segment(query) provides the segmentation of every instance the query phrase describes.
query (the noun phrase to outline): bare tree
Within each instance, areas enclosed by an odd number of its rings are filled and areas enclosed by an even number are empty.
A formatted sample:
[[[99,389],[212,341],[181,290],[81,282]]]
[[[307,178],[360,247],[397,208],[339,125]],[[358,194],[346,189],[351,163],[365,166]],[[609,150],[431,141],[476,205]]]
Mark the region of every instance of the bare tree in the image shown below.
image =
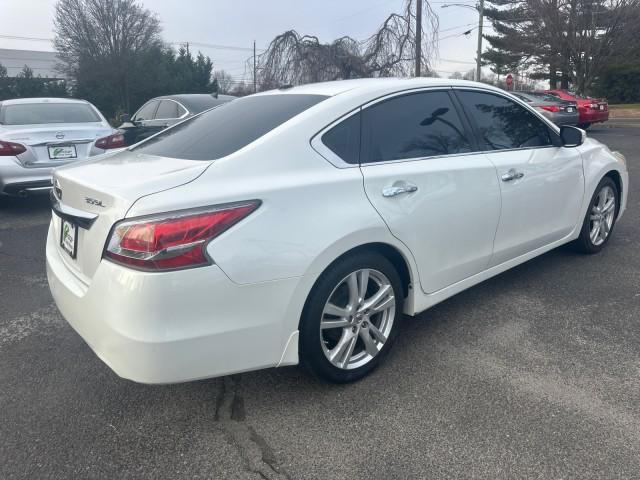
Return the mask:
[[[123,109],[129,110],[129,91],[131,68],[137,55],[161,44],[159,22],[155,15],[145,8],[135,0],[59,0],[55,7],[54,26],[55,34],[54,45],[62,62],[60,69],[71,77],[76,78],[88,69],[99,68],[101,73],[106,76],[103,80],[118,89]]]
[[[232,76],[224,70],[216,70],[213,74],[213,78],[217,83],[218,88],[218,92],[222,94],[229,94],[233,90],[234,84],[234,80]]]
[[[317,37],[310,35],[302,35],[294,30],[287,31],[275,37],[265,52],[258,56],[258,80],[261,88],[271,88],[287,84],[300,84],[312,82],[365,77],[404,76],[411,74],[415,65],[416,37],[416,20],[415,7],[417,1],[424,2],[422,13],[422,64],[428,72],[437,52],[438,17],[426,0],[405,0],[402,14],[393,13],[387,17],[376,33],[362,42],[347,36],[339,38],[330,43],[322,44]]]

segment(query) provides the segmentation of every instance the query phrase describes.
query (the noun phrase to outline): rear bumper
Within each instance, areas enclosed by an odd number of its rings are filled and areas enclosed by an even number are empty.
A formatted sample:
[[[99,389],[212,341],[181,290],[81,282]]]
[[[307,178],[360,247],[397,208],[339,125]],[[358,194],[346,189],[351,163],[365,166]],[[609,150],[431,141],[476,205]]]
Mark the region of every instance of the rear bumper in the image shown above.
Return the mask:
[[[0,194],[11,195],[19,195],[27,193],[34,193],[42,191],[47,191],[51,186],[52,167],[34,168],[26,168],[21,165],[12,157],[0,157]]]
[[[283,327],[289,303],[299,279],[292,279],[249,285],[236,285],[216,266],[164,273],[139,272],[102,260],[88,286],[68,268],[51,229],[47,239],[47,275],[53,298],[63,316],[103,361],[121,377],[143,383],[173,383],[223,375],[278,365],[291,333]]]
[[[602,111],[589,109],[581,109],[579,113],[579,124],[604,122],[608,121],[609,115],[609,110]]]

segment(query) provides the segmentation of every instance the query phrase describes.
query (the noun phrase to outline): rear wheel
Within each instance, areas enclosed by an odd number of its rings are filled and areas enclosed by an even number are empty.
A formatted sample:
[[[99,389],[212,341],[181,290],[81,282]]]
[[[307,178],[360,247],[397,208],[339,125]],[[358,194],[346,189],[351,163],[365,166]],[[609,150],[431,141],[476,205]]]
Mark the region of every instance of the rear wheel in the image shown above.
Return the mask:
[[[603,249],[609,239],[615,223],[619,206],[619,194],[615,182],[609,177],[604,177],[598,185],[593,196],[585,217],[580,235],[574,244],[578,250],[584,253],[596,253]]]
[[[403,296],[400,277],[391,263],[385,257],[373,252],[359,252],[345,258],[329,267],[314,286],[303,312],[300,328],[300,354],[302,363],[321,378],[338,383],[345,383],[360,379],[377,367],[389,350],[396,336],[402,313]]]

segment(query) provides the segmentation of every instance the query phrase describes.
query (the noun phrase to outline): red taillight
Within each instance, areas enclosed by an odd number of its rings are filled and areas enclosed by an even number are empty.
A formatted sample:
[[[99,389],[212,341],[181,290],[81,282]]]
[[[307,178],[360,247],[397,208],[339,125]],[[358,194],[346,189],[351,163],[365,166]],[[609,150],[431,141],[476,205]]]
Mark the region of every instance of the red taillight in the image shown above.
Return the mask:
[[[26,152],[26,147],[22,144],[6,141],[0,140],[0,156],[14,156]]]
[[[559,112],[559,107],[554,105],[549,105],[551,106],[541,106],[542,109],[547,111],[554,112]]]
[[[260,201],[249,201],[196,211],[176,212],[152,218],[119,222],[114,226],[103,256],[115,262],[135,268],[154,271],[188,268],[212,263],[205,252],[208,242],[222,233],[257,209]]]
[[[103,149],[109,149],[120,148],[125,146],[125,142],[124,135],[120,133],[116,133],[99,139],[95,142],[96,147]]]

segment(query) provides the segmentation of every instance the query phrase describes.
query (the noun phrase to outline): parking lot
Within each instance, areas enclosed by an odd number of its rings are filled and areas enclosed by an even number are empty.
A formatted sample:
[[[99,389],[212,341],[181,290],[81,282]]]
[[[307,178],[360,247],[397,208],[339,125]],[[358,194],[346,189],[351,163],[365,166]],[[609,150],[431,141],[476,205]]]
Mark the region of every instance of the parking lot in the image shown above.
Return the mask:
[[[178,385],[148,386],[122,380],[109,370],[60,316],[50,296],[45,273],[44,248],[49,214],[47,198],[0,199],[0,478],[189,478],[240,479],[539,478],[544,479],[595,478],[640,478],[640,138],[640,127],[594,128],[588,133],[626,155],[630,172],[629,206],[607,247],[599,256],[581,256],[566,248],[555,250],[456,296],[415,318],[407,318],[393,352],[377,372],[357,384],[340,386],[321,383],[296,366]]]

